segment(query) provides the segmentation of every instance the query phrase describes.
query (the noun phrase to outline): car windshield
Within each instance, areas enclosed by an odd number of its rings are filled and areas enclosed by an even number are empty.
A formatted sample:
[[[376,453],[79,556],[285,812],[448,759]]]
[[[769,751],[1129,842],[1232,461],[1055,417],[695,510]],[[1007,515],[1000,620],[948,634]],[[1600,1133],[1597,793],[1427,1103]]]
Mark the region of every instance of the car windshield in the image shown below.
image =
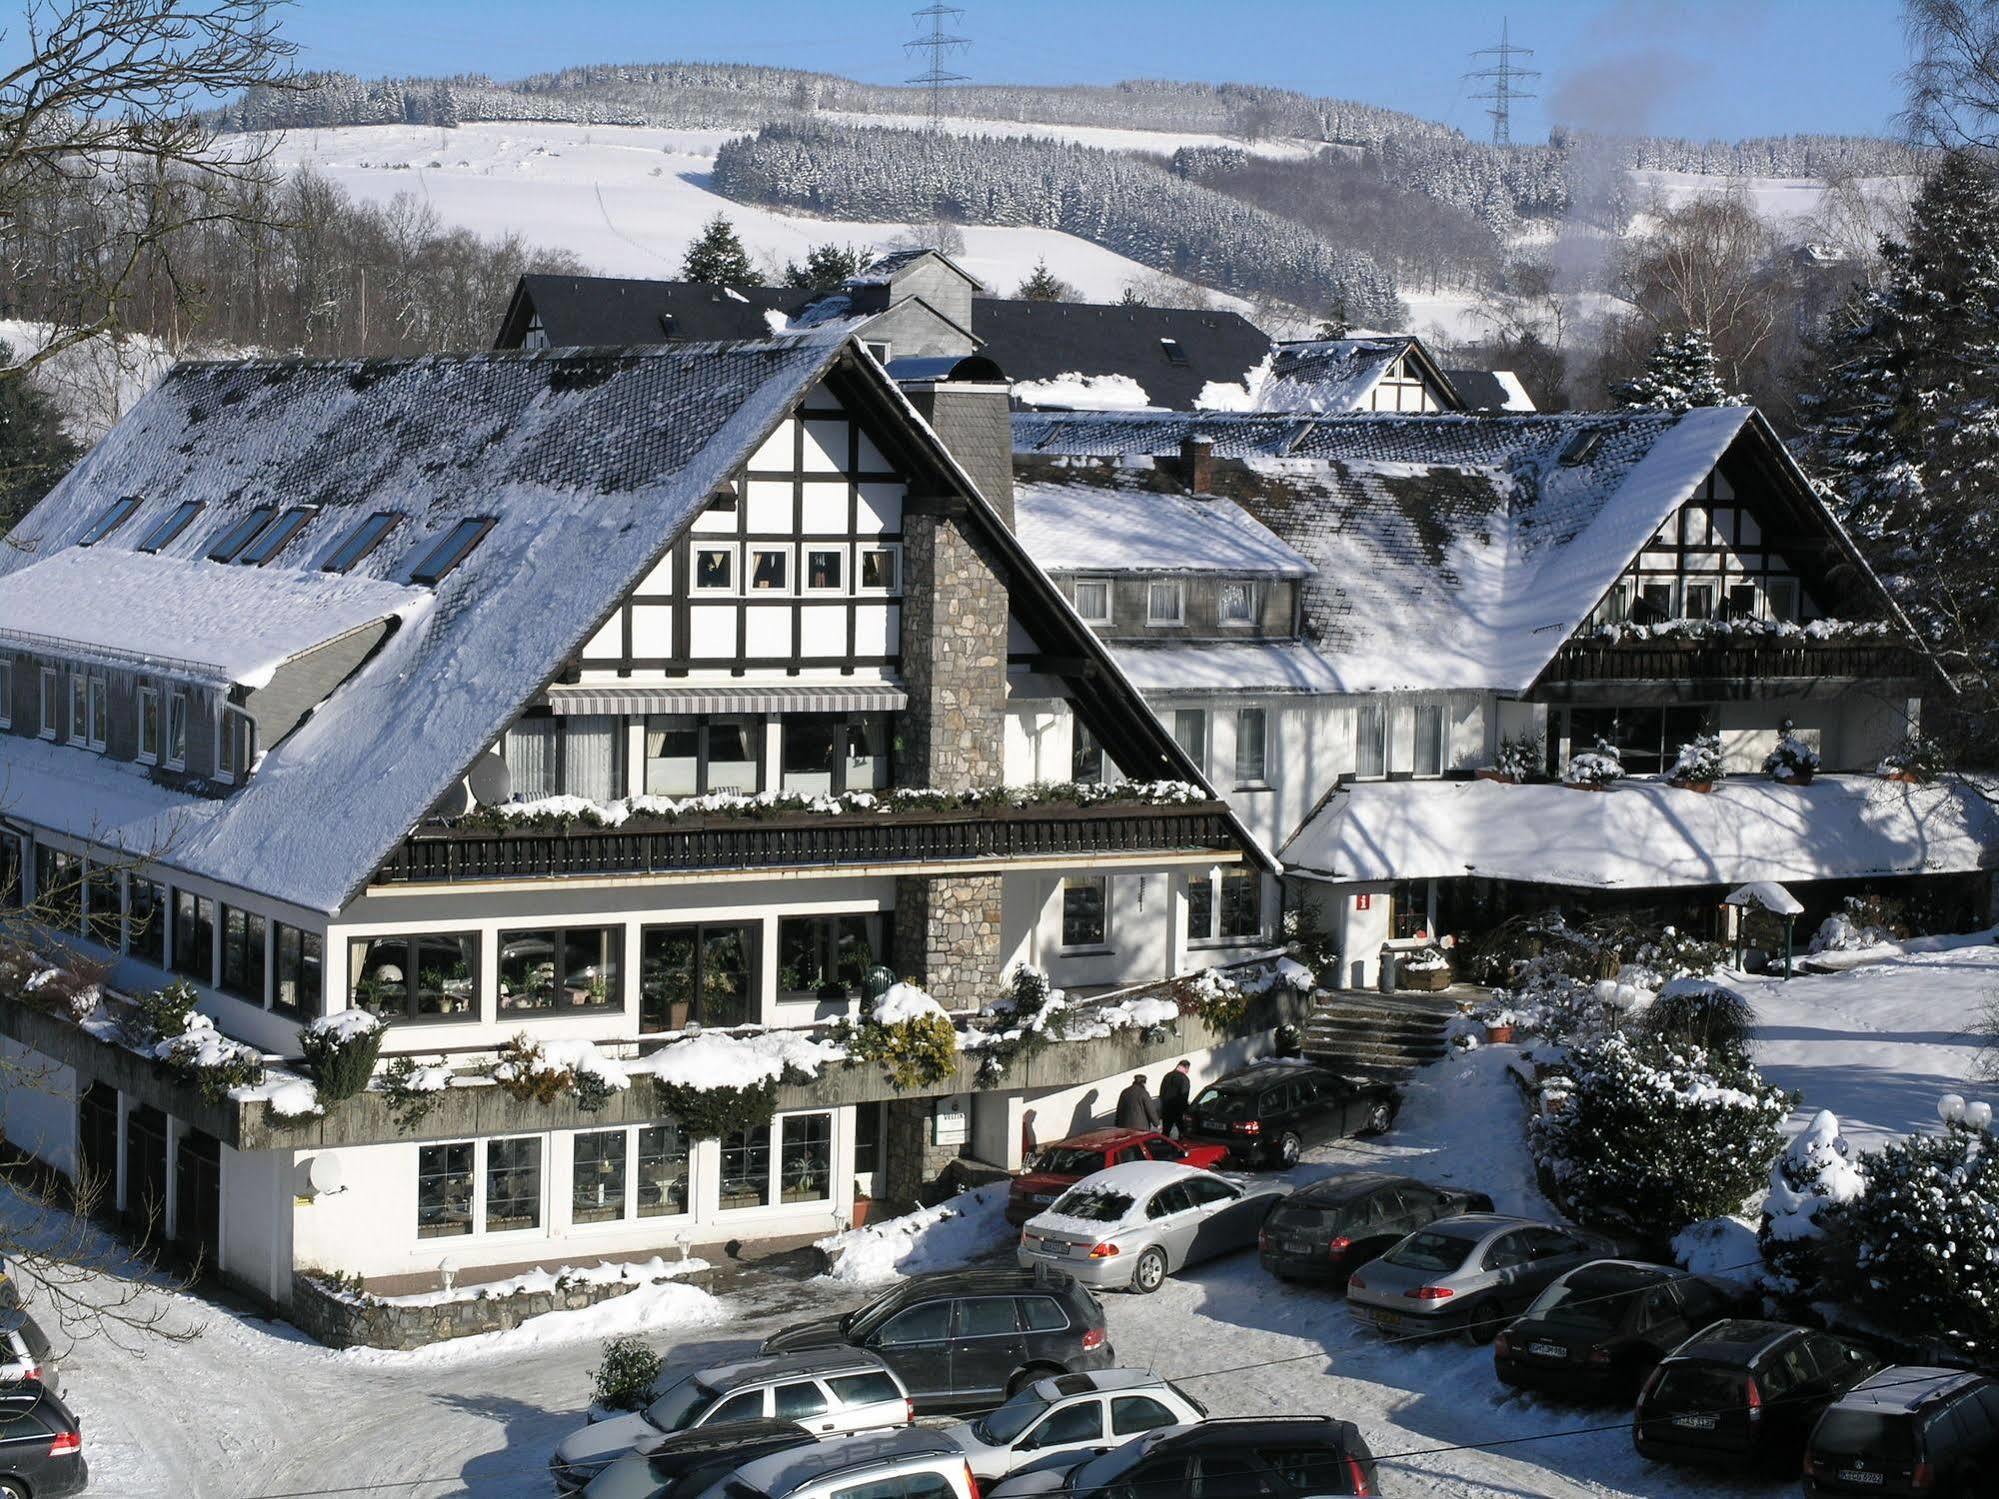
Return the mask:
[[[662,1479],[654,1474],[652,1459],[641,1453],[626,1453],[614,1461],[591,1481],[589,1488],[591,1499],[652,1499],[661,1491]]]
[[[1038,1153],[1030,1163],[1030,1169],[1035,1172],[1072,1175],[1088,1174],[1102,1168],[1103,1152],[1072,1147],[1052,1146]]]
[[[1480,1241],[1476,1238],[1429,1230],[1424,1230],[1409,1236],[1382,1258],[1384,1263],[1431,1272],[1453,1271],[1461,1267]]]
[[[1609,1288],[1586,1280],[1576,1284],[1558,1283],[1549,1286],[1530,1306],[1526,1315],[1531,1318],[1548,1318],[1612,1331],[1622,1325],[1631,1301],[1638,1291],[1628,1288]]]
[[[974,1432],[986,1445],[999,1446],[1012,1442],[1036,1419],[1049,1409],[1049,1405],[1030,1388],[1009,1400],[974,1424]]]
[[[1912,1424],[1906,1417],[1874,1411],[1835,1407],[1826,1411],[1812,1437],[1812,1448],[1825,1453],[1864,1455],[1887,1461],[1904,1462],[1914,1458]]]
[[[1067,1488],[1071,1494],[1082,1496],[1099,1494],[1148,1453],[1155,1444],[1141,1439],[1116,1448],[1074,1469],[1068,1477]]]
[[[1254,1094],[1211,1087],[1203,1091],[1195,1101],[1193,1108],[1203,1115],[1224,1121],[1247,1119],[1254,1115]]]
[[[1120,1223],[1133,1209],[1134,1199],[1126,1193],[1103,1188],[1083,1187],[1066,1192],[1052,1207],[1056,1214],[1099,1223]]]
[[[859,1325],[870,1324],[884,1316],[898,1305],[904,1294],[901,1286],[886,1292],[869,1302],[843,1316],[839,1324],[843,1332],[850,1331]]]
[[[678,1382],[653,1401],[644,1411],[644,1420],[661,1431],[671,1432],[688,1428],[714,1398],[714,1392],[690,1376]]]

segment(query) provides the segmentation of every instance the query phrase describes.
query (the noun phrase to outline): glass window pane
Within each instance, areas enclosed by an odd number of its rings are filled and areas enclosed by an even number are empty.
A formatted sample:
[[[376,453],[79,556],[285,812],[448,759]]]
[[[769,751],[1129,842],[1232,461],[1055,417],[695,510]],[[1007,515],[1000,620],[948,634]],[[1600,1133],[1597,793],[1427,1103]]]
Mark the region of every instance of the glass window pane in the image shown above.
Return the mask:
[[[694,585],[696,589],[710,591],[728,591],[734,588],[734,568],[735,552],[734,547],[704,547],[694,549]]]
[[[1240,939],[1257,937],[1261,931],[1261,877],[1253,872],[1232,872],[1224,875],[1221,881],[1221,925],[1224,938]]]
[[[417,1235],[420,1239],[469,1235],[473,1232],[472,1211],[473,1189],[472,1177],[474,1146],[471,1142],[420,1146],[418,1156],[418,1210]]]
[[[862,589],[885,592],[896,592],[899,587],[899,552],[892,548],[865,548],[859,552],[859,585]]]
[[[1106,880],[1102,877],[1070,877],[1063,880],[1062,942],[1065,947],[1098,946],[1106,942]]]
[[[134,876],[129,882],[127,926],[128,948],[132,955],[156,964],[163,963],[165,947],[165,930],[168,917],[165,905],[165,890],[159,883]]]
[[[174,970],[203,983],[212,982],[216,911],[214,902],[185,891],[175,891]]]
[[[166,759],[170,765],[177,766],[185,763],[187,748],[188,699],[184,693],[174,693],[169,700],[167,727]]]
[[[540,1224],[540,1138],[493,1139],[487,1143],[486,1197],[485,1229],[489,1233],[537,1228]]]
[[[1104,758],[1101,746],[1090,728],[1080,718],[1072,720],[1072,780],[1079,784],[1098,784],[1104,780]]]
[[[413,1014],[418,1018],[431,1016],[467,1018],[477,1012],[476,966],[477,962],[477,936],[472,934],[425,934],[414,938],[414,958],[417,968],[417,983]]]
[[[705,926],[701,929],[696,1019],[706,1026],[727,1027],[746,1024],[755,1019],[756,993],[754,956],[762,927],[746,925]]]
[[[1239,784],[1260,784],[1266,779],[1266,716],[1263,708],[1241,709],[1237,715],[1235,754],[1235,778]]]
[[[750,591],[785,592],[789,587],[789,570],[790,552],[788,548],[774,549],[756,548],[751,550]]]
[[[122,899],[117,871],[107,866],[92,864],[87,866],[86,887],[88,935],[95,941],[114,950],[120,947],[123,916]]]
[[[626,1168],[628,1139],[625,1130],[579,1132],[572,1138],[572,1221],[580,1224],[619,1220],[624,1216]]]
[[[457,523],[425,554],[412,571],[412,580],[418,583],[433,584],[439,581],[456,567],[484,535],[493,523],[489,518],[468,518]]]
[[[648,927],[641,935],[641,1032],[680,1031],[692,1017],[698,948],[697,927]]]
[[[806,795],[825,794],[835,790],[846,721],[840,715],[788,715],[782,721],[782,786],[784,790]]]
[[[707,766],[705,792],[734,791],[753,793],[761,790],[761,766],[763,739],[763,720],[756,718],[714,720],[707,725]]]
[[[779,929],[779,991],[789,999],[843,1000],[863,982],[868,971],[889,956],[883,917],[873,914],[848,914],[835,916],[782,918]]]
[[[1362,777],[1378,777],[1386,774],[1385,711],[1380,705],[1359,707],[1356,711],[1356,772]]]
[[[782,1200],[786,1202],[820,1201],[831,1196],[831,1113],[788,1116],[781,1121],[780,1187]]]
[[[680,1215],[688,1211],[689,1191],[689,1145],[685,1134],[676,1121],[666,1121],[641,1128],[638,1135],[637,1184],[638,1213],[640,1217]]]
[[[512,793],[523,800],[534,800],[558,794],[560,787],[559,774],[558,725],[553,717],[520,720],[503,736],[502,755],[508,769]]]
[[[562,934],[562,967],[565,1004],[571,1008],[616,1008],[623,1004],[623,994],[620,979],[623,929],[618,927],[570,928]]]
[[[1075,607],[1078,614],[1087,622],[1108,622],[1110,615],[1110,584],[1105,580],[1079,580],[1075,585]]]
[[[598,802],[609,801],[624,794],[621,771],[622,719],[608,715],[581,715],[556,720],[562,725],[563,790],[567,794]]]
[[[806,587],[811,590],[839,591],[844,587],[844,549],[808,549],[806,553]]]
[[[145,536],[137,550],[144,552],[155,552],[166,546],[183,532],[203,507],[203,501],[188,501],[182,503]]]
[[[669,797],[688,797],[699,793],[699,725],[696,719],[687,716],[651,715],[646,719],[645,739],[644,790],[647,795]]]
[[[499,940],[498,1006],[503,1011],[554,1009],[558,990],[557,953],[557,933],[550,931],[534,932],[503,932]]]
[[[1415,774],[1430,776],[1441,775],[1443,768],[1443,711],[1441,705],[1418,705],[1415,715]]]
[[[1182,585],[1177,582],[1152,582],[1148,589],[1148,621],[1154,623],[1178,623],[1181,618]]]
[[[349,967],[352,1005],[387,1021],[404,1018],[408,1012],[410,954],[408,939],[402,935],[352,940],[349,945]]]
[[[229,992],[259,1005],[263,1004],[266,919],[260,915],[225,907],[222,988]]]
[[[398,517],[388,513],[376,513],[360,523],[347,536],[328,556],[323,566],[326,571],[346,572],[371,551],[397,522]]]
[[[1241,624],[1253,623],[1254,618],[1254,602],[1253,585],[1247,582],[1226,582],[1221,585],[1219,614],[1222,623]]]
[[[1203,776],[1207,774],[1207,732],[1208,716],[1205,710],[1180,709],[1174,712],[1173,727],[1175,739],[1190,758]]]
[[[727,1209],[765,1205],[770,1201],[771,1129],[767,1124],[724,1136],[721,1142],[720,1161],[720,1208]]]
[[[1204,871],[1189,874],[1186,878],[1188,936],[1191,941],[1213,940],[1215,936],[1214,883],[1210,875]]]
[[[844,789],[848,791],[883,789],[892,783],[892,716],[885,714],[867,714],[850,721],[845,731],[847,758],[844,770]]]

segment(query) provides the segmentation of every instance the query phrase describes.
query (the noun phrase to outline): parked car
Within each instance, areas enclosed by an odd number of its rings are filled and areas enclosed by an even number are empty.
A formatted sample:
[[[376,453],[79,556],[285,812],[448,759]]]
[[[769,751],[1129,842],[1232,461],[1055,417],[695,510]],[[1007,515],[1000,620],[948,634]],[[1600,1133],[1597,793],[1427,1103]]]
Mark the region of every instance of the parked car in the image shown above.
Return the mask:
[[[962,1451],[938,1433],[914,1428],[827,1440],[761,1457],[735,1469],[704,1492],[713,1499],[833,1499],[836,1495],[870,1499],[979,1499],[977,1487]]]
[[[77,1418],[54,1392],[32,1379],[0,1388],[0,1493],[31,1496],[35,1499],[57,1499],[82,1492],[89,1482],[81,1431]]]
[[[584,1499],[668,1499],[674,1495],[695,1496],[748,1461],[819,1440],[797,1422],[757,1419],[719,1423],[649,1437],[596,1473],[582,1491]],[[571,1492],[558,1471],[555,1475],[558,1493]]]
[[[1638,1398],[1632,1434],[1640,1455],[1661,1461],[1741,1468],[1748,1463],[1796,1472],[1808,1435],[1824,1409],[1881,1367],[1883,1362],[1861,1345],[1827,1333],[1778,1322],[1740,1319],[1717,1323],[1688,1340],[1657,1365]]]
[[[766,1354],[842,1346],[866,1349],[896,1373],[918,1413],[983,1409],[1048,1375],[1105,1368],[1115,1363],[1101,1308],[1092,1294],[1067,1273],[989,1269],[913,1276],[855,1311],[782,1329],[763,1342]]]
[[[52,1394],[61,1395],[61,1380],[48,1338],[30,1314],[16,1305],[0,1310],[0,1384],[8,1384],[35,1379]]]
[[[1264,1061],[1203,1088],[1191,1103],[1182,1134],[1191,1143],[1223,1145],[1231,1160],[1245,1165],[1288,1166],[1296,1162],[1305,1146],[1347,1136],[1382,1133],[1390,1128],[1400,1105],[1400,1090],[1386,1082],[1343,1078],[1316,1066],[1287,1061]]]
[[[906,1425],[912,1414],[907,1390],[882,1360],[863,1350],[840,1348],[769,1357],[702,1369],[669,1383],[640,1411],[615,1413],[592,1407],[588,1424],[560,1442],[549,1465],[560,1491],[579,1490],[606,1466],[650,1436],[764,1418],[798,1423],[816,1436]]]
[[[1598,1233],[1494,1214],[1464,1214],[1438,1220],[1409,1235],[1348,1279],[1347,1304],[1355,1317],[1391,1333],[1463,1331],[1476,1342],[1488,1341],[1556,1277],[1590,1260],[1615,1255],[1618,1246]]]
[[[1201,1167],[1218,1166],[1227,1160],[1227,1148],[1213,1144],[1182,1144],[1157,1131],[1128,1129],[1104,1129],[1082,1133],[1040,1148],[1033,1155],[1022,1174],[1012,1181],[1005,1213],[1007,1222],[1017,1227],[1048,1206],[1069,1187],[1085,1177],[1118,1164],[1151,1160]]]
[[[1892,1365],[1861,1382],[1823,1412],[1808,1439],[1803,1466],[1803,1490],[1808,1499],[1838,1495],[1921,1495],[1944,1499],[1973,1499],[1991,1492],[1999,1476],[1999,1380],[1963,1371]]]
[[[1258,1496],[1262,1499],[1298,1499],[1302,1496],[1379,1495],[1375,1461],[1356,1425],[1326,1416],[1231,1418],[1157,1429],[1073,1466],[1058,1462],[1032,1465],[990,1488],[986,1499],[1180,1499],[1181,1495]]]
[[[1139,1162],[1115,1166],[1083,1179],[1023,1228],[1017,1255],[1023,1267],[1056,1266],[1095,1288],[1124,1288],[1143,1293],[1156,1291],[1172,1271],[1255,1244],[1264,1219],[1282,1192],[1274,1183],[1238,1184],[1205,1169],[1165,1163]]]
[[[1040,1380],[981,1418],[954,1424],[942,1432],[963,1450],[976,1478],[983,1482],[1001,1478],[1027,1463],[1045,1460],[1059,1453],[1089,1454],[1120,1444],[1143,1432],[1164,1426],[1197,1424],[1206,1418],[1206,1408],[1175,1385],[1148,1370],[1112,1369],[1056,1376]]]
[[[1376,1172],[1359,1171],[1336,1174],[1297,1188],[1278,1203],[1266,1221],[1259,1242],[1261,1265],[1280,1279],[1324,1280],[1343,1285],[1354,1269],[1379,1256],[1406,1235],[1443,1217],[1492,1211],[1493,1203],[1486,1194],[1432,1186],[1409,1178]]]
[[[1659,1360],[1704,1327],[1740,1312],[1740,1299],[1685,1271],[1627,1260],[1595,1260],[1557,1278],[1494,1341],[1495,1371],[1506,1384],[1576,1395],[1633,1398]]]

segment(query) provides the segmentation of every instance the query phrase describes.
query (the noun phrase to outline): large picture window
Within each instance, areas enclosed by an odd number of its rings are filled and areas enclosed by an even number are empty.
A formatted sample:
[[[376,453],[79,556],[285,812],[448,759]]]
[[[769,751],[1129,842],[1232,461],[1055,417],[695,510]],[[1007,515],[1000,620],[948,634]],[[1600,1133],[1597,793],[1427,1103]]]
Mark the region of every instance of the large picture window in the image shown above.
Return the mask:
[[[527,800],[568,794],[592,801],[606,801],[624,795],[622,720],[612,715],[573,715],[524,718],[507,731],[502,746],[502,756],[507,764],[512,792]]]
[[[645,928],[641,935],[640,982],[641,1032],[682,1031],[689,1023],[722,1027],[746,1024],[759,1018],[756,960],[761,924],[729,923]]]
[[[168,918],[166,890],[160,883],[134,875],[128,878],[127,948],[131,955],[157,965],[164,964],[166,927]]]
[[[578,1132],[572,1138],[572,1222],[582,1224],[615,1221],[624,1217],[629,1138],[626,1129]]]
[[[1107,881],[1104,876],[1066,877],[1062,883],[1062,945],[1066,948],[1100,947],[1106,945],[1108,937]]]
[[[808,795],[879,789],[890,784],[892,718],[885,714],[803,714],[785,716],[781,724],[783,790]]]
[[[584,1009],[615,1009],[623,1007],[622,966],[623,927],[611,926],[500,933],[498,1007],[503,1011],[557,1011],[569,1013]]]
[[[832,1156],[832,1114],[823,1112],[788,1116],[780,1121],[779,1197],[782,1202],[815,1202],[832,1196],[831,1174]]]
[[[202,983],[212,983],[217,919],[216,902],[184,890],[175,890],[172,970]]]
[[[1193,762],[1201,775],[1205,777],[1208,771],[1208,713],[1201,709],[1178,709],[1173,714],[1173,730],[1175,739]]]
[[[123,914],[119,874],[115,869],[103,864],[89,863],[86,868],[87,933],[92,940],[115,951],[121,946]]]
[[[890,919],[882,912],[781,918],[779,926],[779,997],[790,1000],[845,1000],[859,991],[870,969],[889,960]]]
[[[761,789],[764,730],[761,717],[701,719],[684,715],[651,715],[646,718],[644,780],[646,795],[680,797],[727,791],[753,793]]]
[[[486,1143],[486,1193],[484,1226],[487,1233],[520,1231],[538,1228],[541,1222],[541,1141],[539,1137],[494,1139]]]
[[[443,1022],[476,1020],[479,1010],[477,933],[429,933],[358,938],[349,943],[349,967],[352,1003],[386,1022]]]
[[[766,1205],[771,1201],[771,1125],[764,1124],[733,1132],[722,1137],[720,1153],[720,1207],[725,1210]]]
[[[1355,757],[1356,775],[1365,778],[1377,778],[1387,775],[1386,711],[1381,705],[1359,706],[1355,712],[1356,738]]]
[[[57,930],[81,934],[83,913],[82,862],[75,854],[38,843],[35,847],[35,905],[42,919]]]
[[[418,1152],[417,1215],[417,1238],[422,1239],[465,1236],[473,1232],[473,1176],[475,1145],[472,1141],[420,1146]]]
[[[273,1006],[275,1010],[307,1019],[318,1018],[323,1012],[323,936],[279,923],[275,932],[276,966]]]
[[[1234,758],[1235,779],[1238,785],[1259,786],[1265,783],[1267,765],[1266,710],[1259,708],[1243,708],[1237,712]]]
[[[225,905],[223,909],[223,932],[221,989],[260,1006],[264,1004],[267,918]]]
[[[1261,893],[1261,876],[1254,871],[1236,871],[1226,872],[1220,879],[1221,936],[1225,940],[1251,940],[1260,937],[1262,932]]]
[[[638,1131],[637,1191],[637,1212],[640,1217],[681,1215],[690,1209],[690,1149],[686,1133],[675,1120],[641,1127]]]

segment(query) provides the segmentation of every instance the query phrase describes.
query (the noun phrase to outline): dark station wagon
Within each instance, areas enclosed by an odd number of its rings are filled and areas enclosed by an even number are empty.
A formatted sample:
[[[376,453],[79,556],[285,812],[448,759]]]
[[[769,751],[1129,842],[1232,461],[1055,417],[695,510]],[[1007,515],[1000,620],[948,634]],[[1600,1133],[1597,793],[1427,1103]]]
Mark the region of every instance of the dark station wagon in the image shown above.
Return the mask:
[[[1407,1177],[1364,1171],[1337,1174],[1299,1187],[1277,1204],[1264,1225],[1259,1241],[1261,1266],[1279,1278],[1317,1280],[1343,1285],[1357,1267],[1379,1256],[1406,1235],[1439,1219],[1464,1213],[1492,1211],[1493,1203],[1486,1194],[1433,1186]]]
[[[1544,1289],[1522,1316],[1506,1328],[1494,1342],[1495,1373],[1508,1385],[1584,1397],[1633,1398],[1659,1360],[1704,1328],[1740,1310],[1735,1298],[1687,1271],[1626,1260],[1597,1260],[1566,1273]]]
[[[1803,1490],[1808,1499],[1850,1495],[1929,1496],[1933,1499],[1979,1499],[1999,1487],[1999,1381],[1970,1372],[1897,1365],[1878,1372],[1824,1411],[1810,1437],[1804,1459]]]
[[[1190,1104],[1183,1133],[1187,1141],[1223,1145],[1234,1162],[1274,1167],[1295,1165],[1304,1147],[1347,1136],[1377,1134],[1391,1127],[1400,1105],[1400,1091],[1386,1082],[1345,1078],[1313,1065],[1271,1060],[1254,1065],[1204,1088]]]

